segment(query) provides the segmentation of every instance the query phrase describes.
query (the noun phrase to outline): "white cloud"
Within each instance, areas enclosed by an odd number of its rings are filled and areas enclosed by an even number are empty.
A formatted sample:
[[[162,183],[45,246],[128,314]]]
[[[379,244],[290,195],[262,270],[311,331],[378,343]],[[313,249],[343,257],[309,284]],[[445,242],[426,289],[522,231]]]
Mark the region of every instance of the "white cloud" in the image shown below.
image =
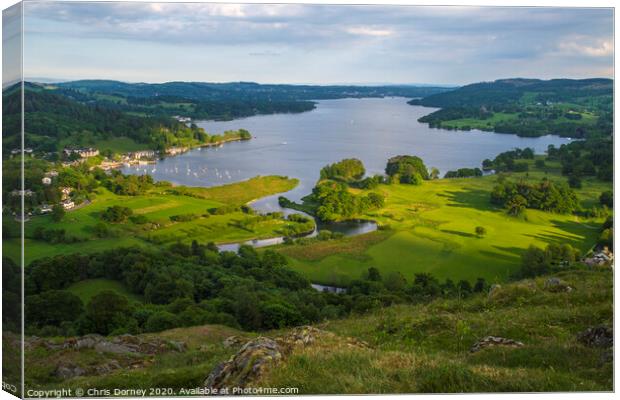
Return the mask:
[[[613,55],[614,50],[612,41],[599,41],[599,43],[587,44],[580,43],[572,41],[570,42],[562,42],[559,47],[563,51],[567,53],[571,53],[579,55],[583,55],[593,57],[605,57]]]
[[[388,29],[378,29],[370,27],[360,26],[355,27],[351,27],[344,29],[347,33],[355,35],[369,36],[380,37],[391,36],[394,32]]]

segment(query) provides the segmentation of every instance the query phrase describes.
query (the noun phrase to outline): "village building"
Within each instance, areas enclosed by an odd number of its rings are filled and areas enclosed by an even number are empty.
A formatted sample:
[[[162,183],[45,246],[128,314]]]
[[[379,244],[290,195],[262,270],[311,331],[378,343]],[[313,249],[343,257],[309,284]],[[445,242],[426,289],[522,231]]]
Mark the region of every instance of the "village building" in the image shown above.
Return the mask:
[[[65,210],[69,210],[75,207],[75,203],[71,200],[66,200],[61,203],[63,207]]]
[[[166,150],[166,154],[171,155],[176,155],[184,153],[184,152],[188,151],[188,148],[186,147],[171,147]]]
[[[46,176],[42,178],[42,183],[45,185],[50,185],[52,182],[51,178]]]
[[[584,258],[583,261],[586,264],[590,266],[595,266],[612,265],[614,260],[614,256],[612,252],[607,248],[609,247],[605,247],[600,251],[596,252],[590,257]]]
[[[43,214],[51,213],[52,211],[52,206],[47,204],[42,204],[40,208],[40,213]]]
[[[23,150],[24,155],[32,155],[33,151],[33,149],[31,148],[24,148]],[[22,151],[20,148],[16,148],[11,150],[11,155],[17,155],[21,153]]]
[[[21,191],[23,190],[19,190],[15,189],[16,190],[11,191],[10,195],[13,196],[18,196],[22,195],[26,197],[32,196],[33,194],[32,190],[28,189]]]
[[[60,189],[59,187],[61,194],[61,199],[64,200],[68,198],[72,190],[72,188],[68,187],[61,187]]]
[[[158,152],[153,150],[141,150],[143,151],[139,151],[128,153],[128,158],[138,160],[144,158],[153,158],[157,156]]]
[[[54,170],[53,170],[46,172],[44,175],[44,176],[52,178],[50,177],[56,177],[58,176],[58,172]]]
[[[82,158],[87,158],[94,157],[99,155],[99,150],[94,148],[78,148],[77,149],[65,148],[63,151],[66,156],[69,156],[73,154],[77,154]]]

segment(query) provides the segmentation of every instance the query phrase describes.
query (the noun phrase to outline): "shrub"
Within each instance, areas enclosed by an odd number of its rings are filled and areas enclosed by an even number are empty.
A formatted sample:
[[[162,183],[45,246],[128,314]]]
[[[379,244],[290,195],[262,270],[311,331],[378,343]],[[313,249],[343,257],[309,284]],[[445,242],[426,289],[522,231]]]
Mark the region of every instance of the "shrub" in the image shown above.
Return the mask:
[[[113,223],[118,223],[125,222],[133,213],[132,209],[122,206],[116,205],[107,208],[101,215],[101,218],[106,221]]]
[[[602,192],[599,198],[599,200],[600,204],[606,206],[610,208],[613,208],[613,192],[611,191],[606,191]]]
[[[151,315],[148,319],[145,325],[145,330],[148,332],[158,332],[176,327],[179,323],[177,316],[169,312],[165,311],[160,311]]]

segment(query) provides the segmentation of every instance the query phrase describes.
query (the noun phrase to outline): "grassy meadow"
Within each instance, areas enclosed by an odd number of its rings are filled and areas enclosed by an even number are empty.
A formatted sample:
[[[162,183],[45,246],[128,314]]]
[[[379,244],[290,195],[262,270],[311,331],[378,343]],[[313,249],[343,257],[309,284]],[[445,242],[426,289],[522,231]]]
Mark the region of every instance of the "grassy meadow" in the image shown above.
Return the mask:
[[[209,215],[208,209],[229,205],[240,206],[256,198],[287,191],[297,186],[297,180],[274,176],[254,178],[238,183],[211,188],[165,187],[157,187],[143,195],[133,196],[119,196],[103,188],[98,188],[95,197],[90,204],[68,212],[60,222],[53,222],[51,215],[35,216],[25,224],[25,258],[26,264],[38,258],[60,254],[97,252],[117,247],[134,245],[147,246],[171,244],[178,241],[189,244],[193,240],[203,243],[225,243],[277,236],[280,229],[291,223],[278,219],[262,221],[249,228],[240,223],[248,216],[239,210],[221,215]],[[137,224],[130,221],[116,224],[107,223],[109,234],[104,237],[98,237],[93,227],[102,222],[101,213],[108,208],[116,205],[130,208],[134,215],[143,215],[149,222],[145,224]],[[38,227],[46,229],[64,229],[67,235],[79,239],[74,243],[53,243],[33,239],[34,232]],[[5,240],[5,254],[15,260],[19,258],[19,239]],[[195,214],[196,218],[190,221],[174,222],[169,217],[188,214]]]
[[[371,313],[327,322],[318,326],[342,337],[352,337],[366,341],[370,345],[369,349],[352,348],[346,345],[319,344],[295,353],[280,366],[273,369],[255,385],[271,387],[289,386],[300,387],[300,394],[429,393],[570,391],[609,391],[613,389],[613,363],[602,361],[605,350],[585,347],[576,340],[576,334],[591,326],[612,323],[613,315],[612,297],[613,293],[612,272],[608,271],[567,271],[556,275],[576,290],[569,293],[555,293],[544,290],[545,277],[516,282],[502,287],[491,295],[482,294],[466,300],[437,300],[427,304],[394,306]],[[470,354],[469,348],[478,340],[488,335],[498,336],[521,341],[525,346],[516,349],[497,347]]]
[[[585,252],[595,243],[603,219],[587,219],[572,215],[563,215],[528,209],[524,217],[517,218],[507,215],[504,210],[490,203],[490,194],[499,176],[492,175],[478,178],[443,179],[426,181],[421,186],[403,185],[380,185],[377,190],[386,196],[386,204],[383,209],[359,216],[377,221],[384,230],[336,241],[320,241],[302,245],[280,246],[279,251],[289,258],[291,266],[314,282],[336,285],[342,285],[361,276],[369,267],[377,267],[383,275],[400,271],[410,282],[415,273],[428,272],[441,279],[466,280],[472,281],[481,276],[489,282],[502,282],[518,269],[522,252],[532,244],[543,247],[550,243],[567,243]],[[567,180],[559,172],[559,165],[551,163],[540,169],[534,168],[534,161],[530,160],[530,172],[508,174],[509,178],[537,182],[544,177],[557,181]],[[611,189],[611,184],[591,179],[583,181],[583,188],[575,189],[582,204],[589,207],[598,202],[598,197],[602,191]],[[487,234],[479,238],[474,231],[477,226],[485,227]]]
[[[68,287],[66,290],[74,294],[82,300],[83,304],[88,304],[93,297],[104,291],[113,291],[128,298],[129,300],[141,302],[142,298],[136,294],[132,293],[121,283],[117,281],[108,279],[89,279],[80,281]]]

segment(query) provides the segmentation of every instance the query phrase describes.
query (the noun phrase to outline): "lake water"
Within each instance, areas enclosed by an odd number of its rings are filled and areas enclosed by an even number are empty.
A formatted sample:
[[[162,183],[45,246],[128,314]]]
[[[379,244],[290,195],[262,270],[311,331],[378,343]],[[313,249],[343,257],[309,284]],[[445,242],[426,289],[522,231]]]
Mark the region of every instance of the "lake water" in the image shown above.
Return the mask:
[[[544,152],[549,144],[562,145],[570,140],[553,135],[536,138],[524,138],[514,135],[475,131],[449,131],[431,128],[418,122],[418,118],[429,113],[435,109],[408,105],[405,98],[374,98],[370,99],[347,99],[318,101],[316,110],[299,114],[281,114],[257,116],[230,121],[202,121],[196,123],[210,133],[220,133],[226,130],[248,129],[254,137],[248,141],[228,143],[221,147],[196,149],[178,156],[165,158],[154,165],[125,167],[123,173],[149,173],[157,180],[167,180],[174,183],[192,186],[214,186],[248,179],[258,175],[281,175],[298,178],[301,185],[286,194],[293,202],[310,193],[319,176],[319,170],[327,164],[354,157],[363,161],[368,174],[383,173],[388,158],[402,154],[418,155],[428,167],[437,167],[442,175],[449,170],[465,167],[480,167],[482,160],[514,148],[533,147],[538,154]],[[255,208],[264,211],[279,210],[276,195],[254,202]]]

